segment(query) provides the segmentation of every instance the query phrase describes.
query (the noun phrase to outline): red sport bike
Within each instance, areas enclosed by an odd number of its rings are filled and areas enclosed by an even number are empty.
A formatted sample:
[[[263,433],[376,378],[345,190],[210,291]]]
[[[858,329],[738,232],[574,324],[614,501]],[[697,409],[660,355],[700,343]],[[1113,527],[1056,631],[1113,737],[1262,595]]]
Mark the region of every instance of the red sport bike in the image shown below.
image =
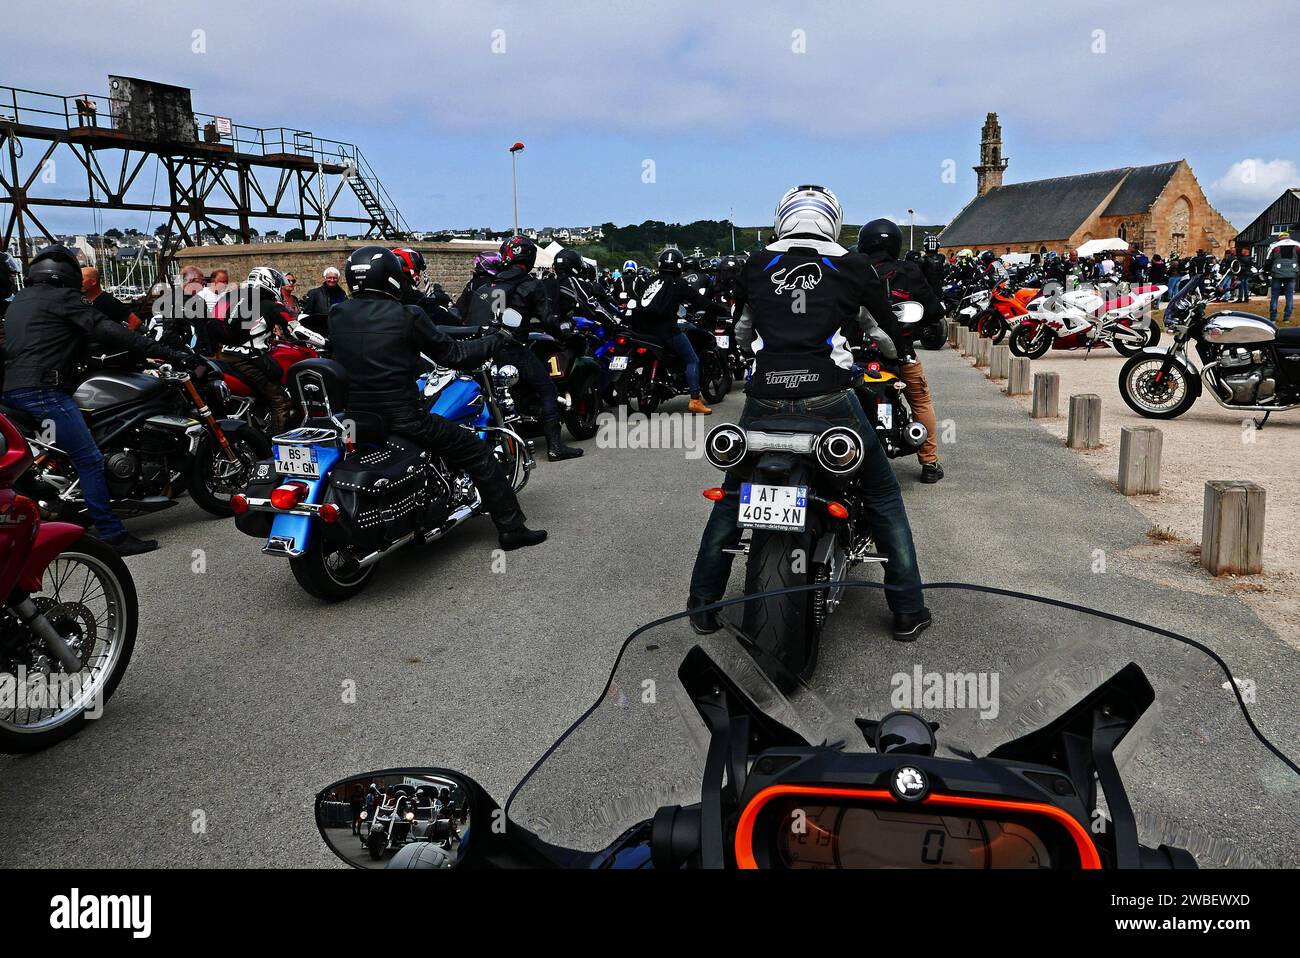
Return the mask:
[[[224,381],[230,393],[229,405],[225,413],[230,417],[246,422],[269,438],[274,431],[271,426],[271,409],[268,402],[255,394],[250,386],[226,363],[221,363]],[[290,338],[277,338],[266,355],[276,364],[280,383],[285,385],[289,368],[302,360],[321,358],[328,344],[323,336],[297,322],[290,324]]]
[[[1038,287],[1025,288],[1013,291],[1003,282],[999,282],[991,291],[990,301],[980,313],[971,320],[971,328],[979,335],[990,339],[995,343],[1001,343],[1011,329],[1015,328],[1028,313],[1028,304],[1040,296],[1042,291]]]
[[[122,679],[133,651],[138,623],[138,600],[131,573],[115,551],[74,523],[42,522],[38,503],[14,491],[13,485],[34,460],[27,440],[8,418],[0,414],[0,593],[4,596],[0,611],[0,753],[35,752],[73,734],[90,718],[96,718]]]

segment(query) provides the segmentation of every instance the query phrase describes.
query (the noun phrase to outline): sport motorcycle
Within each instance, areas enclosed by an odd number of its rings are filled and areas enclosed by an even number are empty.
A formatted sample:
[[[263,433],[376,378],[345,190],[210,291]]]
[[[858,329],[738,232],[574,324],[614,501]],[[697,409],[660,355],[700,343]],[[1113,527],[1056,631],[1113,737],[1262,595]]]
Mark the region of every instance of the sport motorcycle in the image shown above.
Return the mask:
[[[970,320],[969,327],[983,337],[991,339],[995,344],[1001,343],[1011,328],[1028,314],[1028,304],[1040,296],[1041,290],[1038,286],[1014,289],[1006,282],[999,282],[991,288],[988,303]]]
[[[929,437],[928,428],[915,418],[906,395],[906,385],[899,375],[900,366],[894,345],[879,335],[865,338],[863,345],[854,349],[855,392],[885,452],[891,459],[916,453]],[[895,306],[893,312],[901,329],[914,328],[924,316],[924,308],[918,303],[909,301]]]
[[[327,845],[349,865],[369,868],[349,831],[328,817],[329,796],[368,782],[454,780],[466,796],[467,822],[453,850],[414,840],[392,855],[388,868],[755,869],[1110,870],[1296,865],[1298,852],[1290,839],[1300,807],[1300,768],[1259,729],[1225,662],[1212,659],[1177,633],[1064,602],[961,582],[925,586],[936,619],[922,667],[912,651],[882,649],[869,618],[855,612],[840,653],[846,680],[813,688],[787,675],[783,682],[743,624],[771,596],[750,596],[718,604],[725,629],[703,638],[692,633],[683,614],[661,617],[608,646],[612,667],[584,711],[540,754],[501,804],[465,773],[444,767],[394,768],[349,778],[318,793],[315,821]],[[880,584],[848,583],[846,603],[883,606]],[[983,641],[988,672],[970,672],[970,639]],[[1183,746],[1176,775],[1151,773],[1169,767],[1169,749]],[[1240,794],[1267,796],[1243,814]],[[491,754],[492,741],[474,741],[477,754]]]
[[[167,364],[151,364],[148,372],[106,371],[90,375],[72,394],[104,458],[104,471],[114,512],[126,517],[170,508],[185,491],[201,509],[220,518],[232,515],[230,497],[244,487],[257,461],[270,453],[270,442],[256,429],[237,419],[217,418],[229,397],[216,364],[206,360],[207,375],[197,384],[188,371],[175,369]],[[21,427],[35,453],[34,467],[23,477],[21,491],[37,501],[48,516],[86,524],[91,523],[74,465],[48,426],[24,412],[0,405],[1,411]]]
[[[1012,331],[1008,346],[1012,355],[1039,358],[1052,349],[1071,350],[1113,346],[1120,355],[1132,356],[1145,347],[1155,346],[1160,340],[1161,330],[1152,317],[1168,287],[1148,284],[1135,286],[1126,292],[1119,289],[1108,290],[1092,286],[1084,286],[1071,290],[1038,297],[1028,304],[1029,312]]]
[[[15,424],[0,414],[0,593],[5,597],[0,608],[0,753],[23,753],[39,751],[75,733],[90,718],[94,718],[119,685],[131,659],[138,626],[138,601],[129,569],[113,549],[74,523],[44,522],[36,501],[15,491],[15,484],[34,462],[30,445]]]
[[[1200,275],[1181,290],[1165,312],[1165,324],[1175,336],[1168,351],[1148,347],[1129,359],[1119,372],[1119,389],[1124,400],[1137,414],[1154,419],[1174,419],[1191,408],[1204,389],[1223,408],[1263,414],[1256,422],[1261,429],[1272,413],[1300,409],[1300,329],[1276,327],[1255,314],[1228,310],[1206,316],[1205,307],[1214,293],[1213,278]]]
[[[684,362],[666,342],[654,336],[627,329],[615,335],[608,368],[616,378],[607,389],[605,399],[611,406],[626,405],[642,413],[653,413],[662,403],[682,395],[689,395]],[[704,402],[711,405],[721,403],[730,391],[733,383],[731,368],[713,333],[690,323],[680,322],[679,327],[688,337],[698,357],[701,394]]]
[[[308,316],[304,314],[290,326],[287,338],[275,337],[266,353],[276,374],[275,380],[282,385],[287,381],[288,370],[299,361],[327,355],[328,343],[325,337],[307,327],[303,322]],[[273,433],[271,408],[268,402],[255,394],[251,386],[245,382],[229,364],[218,360],[230,396],[227,413],[230,417],[247,422],[269,437]]]

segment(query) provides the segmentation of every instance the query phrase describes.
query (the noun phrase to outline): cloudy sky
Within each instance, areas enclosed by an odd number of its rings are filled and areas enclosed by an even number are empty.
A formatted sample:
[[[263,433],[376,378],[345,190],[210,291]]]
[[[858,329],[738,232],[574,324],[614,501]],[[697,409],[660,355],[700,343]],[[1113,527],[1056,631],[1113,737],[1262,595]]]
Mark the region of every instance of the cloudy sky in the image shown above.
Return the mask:
[[[61,93],[105,92],[109,72],[190,86],[195,109],[254,126],[288,126],[359,144],[414,228],[510,225],[510,143],[520,139],[520,220],[535,226],[730,217],[743,224],[769,223],[774,202],[789,185],[818,181],[838,191],[851,222],[916,209],[918,222],[946,222],[973,195],[980,126],[988,110],[1000,113],[1011,181],[1187,158],[1220,211],[1243,227],[1287,186],[1298,186],[1300,5],[1293,0],[1057,3],[831,0],[718,2],[422,0],[384,5],[348,0],[51,0],[63,28],[51,29],[51,16],[8,18],[0,42],[0,84]],[[51,228],[74,228],[76,214],[67,214]]]

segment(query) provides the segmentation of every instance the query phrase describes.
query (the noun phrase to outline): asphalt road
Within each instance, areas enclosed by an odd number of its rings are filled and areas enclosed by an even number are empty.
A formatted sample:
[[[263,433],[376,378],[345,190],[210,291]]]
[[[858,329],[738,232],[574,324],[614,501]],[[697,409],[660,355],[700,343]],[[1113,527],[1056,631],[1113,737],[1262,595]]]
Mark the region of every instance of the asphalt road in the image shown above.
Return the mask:
[[[699,492],[719,479],[706,462],[670,449],[598,449],[591,440],[584,460],[539,466],[522,498],[531,521],[552,532],[546,545],[499,558],[490,523],[479,519],[439,543],[397,554],[353,602],[326,607],[300,591],[284,563],[259,555],[260,544],[188,504],[133,523],[134,532],[159,536],[163,549],[130,562],[141,596],[142,628],[130,670],[102,719],[44,754],[0,759],[0,866],[318,866],[337,863],[316,832],[311,807],[316,791],[354,773],[399,766],[445,766],[470,774],[502,801],[526,769],[602,689],[618,646],[634,627],[684,607],[686,584],[707,507]],[[1300,817],[1298,782],[1250,738],[1219,673],[1166,640],[1089,625],[1075,615],[951,593],[931,594],[937,624],[914,646],[888,640],[879,596],[854,590],[828,626],[814,691],[836,720],[888,710],[893,675],[914,669],[999,673],[1003,715],[985,724],[968,712],[937,716],[956,742],[986,748],[1001,732],[1023,731],[1132,659],[1146,667],[1163,703],[1142,736],[1134,735],[1124,773],[1147,841],[1179,841],[1213,862],[1300,865],[1294,825]],[[1256,686],[1255,721],[1287,752],[1300,752],[1298,655],[1239,600],[1164,588],[1126,570],[1123,551],[1143,543],[1150,522],[977,373],[948,351],[924,354],[942,420],[953,419],[956,432],[940,451],[949,476],[938,486],[919,486],[915,461],[897,463],[926,579],[1022,589],[1150,622],[1206,641]],[[611,704],[546,766],[520,804],[541,793],[549,807],[574,811],[556,830],[611,827],[663,792],[685,801],[676,782],[687,780],[694,744],[678,708],[636,711],[646,675],[666,690],[687,634],[677,625],[633,646]],[[737,389],[712,419],[738,415],[742,398]]]

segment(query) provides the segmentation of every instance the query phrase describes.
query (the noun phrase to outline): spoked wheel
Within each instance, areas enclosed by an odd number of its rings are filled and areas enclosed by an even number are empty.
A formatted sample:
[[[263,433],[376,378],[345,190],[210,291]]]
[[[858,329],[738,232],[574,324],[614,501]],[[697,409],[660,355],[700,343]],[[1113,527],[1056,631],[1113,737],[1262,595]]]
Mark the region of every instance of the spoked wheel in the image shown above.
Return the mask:
[[[26,693],[21,704],[16,696],[0,705],[0,753],[37,752],[75,733],[87,720],[87,711],[98,717],[99,708],[111,697],[125,673],[133,651],[138,622],[138,603],[133,581],[122,558],[100,540],[87,536],[59,555],[46,569],[41,592],[33,596],[33,601],[83,664],[81,673],[70,677],[49,654],[43,642],[7,607],[0,614],[0,675],[9,674],[16,690],[19,665],[24,669]],[[47,693],[40,700],[34,695],[40,691]],[[47,707],[32,704],[43,701]]]
[[[374,564],[362,568],[336,545],[328,542],[317,532],[303,555],[290,559],[290,568],[301,587],[311,595],[328,602],[344,601],[361,592],[369,582],[376,569]]]
[[[235,456],[234,460],[229,459],[210,436],[206,437],[191,460],[188,487],[192,498],[199,507],[212,515],[224,518],[233,515],[230,505],[230,497],[244,490],[258,461],[270,456],[270,439],[255,429],[243,429],[236,435],[228,436],[228,443]]]
[[[509,478],[513,489],[517,494],[527,483],[530,473],[528,462],[528,451],[514,435],[503,432],[498,434],[498,438],[493,447],[494,456],[501,465],[505,475]]]
[[[1045,323],[1040,323],[1036,327],[1018,326],[1010,335],[1008,342],[1009,351],[1016,356],[1033,358],[1039,358],[1047,353],[1052,345],[1054,335]]]
[[[1121,396],[1129,407],[1146,418],[1173,419],[1185,413],[1195,402],[1197,395],[1190,372],[1181,363],[1173,362],[1167,371],[1162,371],[1165,361],[1164,357],[1148,354],[1138,354],[1127,361],[1121,371],[1119,381]]]

